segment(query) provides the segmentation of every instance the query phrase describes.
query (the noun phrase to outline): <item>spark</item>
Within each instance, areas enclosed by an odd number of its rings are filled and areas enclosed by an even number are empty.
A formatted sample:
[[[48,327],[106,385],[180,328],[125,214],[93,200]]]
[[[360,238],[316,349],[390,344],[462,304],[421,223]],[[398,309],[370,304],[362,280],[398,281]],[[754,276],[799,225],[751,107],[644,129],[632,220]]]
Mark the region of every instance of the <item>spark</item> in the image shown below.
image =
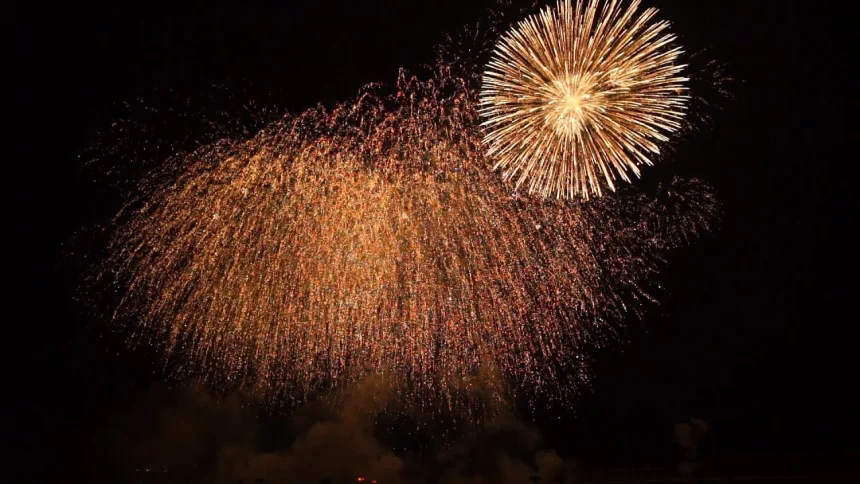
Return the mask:
[[[604,188],[615,191],[618,178],[630,182],[630,174],[640,176],[640,165],[651,165],[669,135],[681,129],[689,98],[678,59],[682,52],[665,21],[654,21],[657,10],[652,8],[637,14],[640,2],[635,0],[625,9],[618,0],[584,0],[573,5],[571,0],[559,0],[555,8],[549,7],[519,23],[499,40],[484,74],[480,102],[488,154],[506,179],[516,179],[516,186],[548,198],[586,198],[603,195]]]
[[[114,318],[131,323],[135,340],[161,346],[181,372],[218,384],[254,386],[276,400],[301,400],[320,390],[342,388],[371,374],[389,376],[406,400],[453,409],[481,397],[502,400],[519,391],[565,401],[584,380],[586,348],[612,336],[614,319],[637,311],[649,300],[648,281],[672,240],[663,240],[653,218],[661,209],[659,199],[645,203],[640,195],[608,197],[588,202],[526,200],[487,168],[475,93],[443,69],[426,81],[402,73],[392,94],[369,88],[355,101],[327,110],[319,108],[272,123],[250,139],[227,138],[176,156],[143,181],[137,196],[115,220],[111,251],[100,275],[124,290]]]
[[[253,387],[275,401],[302,401],[321,391],[346,388],[373,375],[404,402],[426,410],[470,408],[490,402],[504,403],[521,394],[566,404],[588,380],[588,352],[612,339],[620,324],[652,303],[652,280],[670,250],[690,243],[712,227],[720,207],[709,187],[697,180],[676,179],[660,185],[656,197],[624,190],[602,198],[602,184],[615,191],[615,177],[627,180],[681,123],[688,98],[666,23],[652,23],[653,9],[636,16],[637,1],[624,11],[617,2],[577,4],[564,0],[502,36],[479,89],[472,59],[482,57],[484,46],[465,55],[444,51],[458,62],[443,63],[425,80],[402,71],[392,89],[373,83],[351,101],[280,118],[250,136],[239,129],[196,149],[175,154],[144,178],[114,222],[109,254],[98,276],[121,290],[114,318],[131,326],[132,341],[160,346],[179,374],[196,377],[216,385]],[[467,40],[489,46],[490,30],[471,33]],[[544,197],[531,198],[518,191],[523,184]],[[493,163],[507,170],[502,178],[487,168]]]

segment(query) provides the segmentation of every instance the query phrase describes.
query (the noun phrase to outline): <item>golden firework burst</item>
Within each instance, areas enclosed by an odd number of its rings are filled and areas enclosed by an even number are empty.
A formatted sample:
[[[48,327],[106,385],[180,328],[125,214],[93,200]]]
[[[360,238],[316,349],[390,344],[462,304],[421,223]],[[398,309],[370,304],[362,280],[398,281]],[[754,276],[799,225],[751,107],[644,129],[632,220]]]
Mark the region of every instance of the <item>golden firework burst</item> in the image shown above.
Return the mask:
[[[426,81],[402,73],[394,90],[369,85],[355,101],[284,117],[249,137],[228,137],[172,157],[143,180],[139,191],[115,220],[110,256],[101,267],[100,278],[122,289],[115,318],[131,323],[132,340],[162,347],[179,375],[192,375],[218,385],[250,385],[276,400],[300,400],[319,390],[341,388],[372,375],[386,375],[403,401],[431,409],[471,407],[477,397],[504,400],[519,392],[568,401],[587,373],[587,349],[613,335],[616,321],[638,310],[649,297],[649,279],[669,248],[691,241],[716,213],[705,186],[698,183],[673,183],[662,198],[629,193],[594,200],[532,201],[522,199],[488,169],[475,90],[443,65]]]
[[[559,0],[558,4],[522,21],[500,39],[484,74],[480,102],[488,154],[507,179],[516,179],[516,186],[527,185],[528,192],[556,198],[588,197],[602,194],[604,186],[614,191],[617,178],[630,182],[630,173],[640,176],[639,165],[651,165],[653,156],[660,152],[660,144],[681,127],[688,100],[682,68],[677,62],[682,49],[673,45],[674,38],[666,21],[655,21],[656,9],[646,9],[640,13],[638,0],[623,8],[620,1],[583,0],[574,6],[570,0]]]

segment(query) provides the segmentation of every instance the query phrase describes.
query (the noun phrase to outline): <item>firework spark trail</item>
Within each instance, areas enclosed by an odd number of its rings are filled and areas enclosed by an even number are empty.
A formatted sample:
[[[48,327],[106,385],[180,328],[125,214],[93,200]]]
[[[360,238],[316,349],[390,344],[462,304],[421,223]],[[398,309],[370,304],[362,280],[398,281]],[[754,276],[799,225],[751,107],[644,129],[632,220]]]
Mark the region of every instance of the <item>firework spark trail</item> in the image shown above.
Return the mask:
[[[301,399],[317,390],[341,386],[372,373],[389,374],[407,399],[444,402],[453,408],[482,386],[499,399],[513,391],[544,392],[563,400],[575,389],[585,362],[582,348],[612,333],[611,318],[637,309],[648,296],[643,287],[663,252],[674,243],[655,230],[654,215],[663,212],[659,200],[642,204],[641,196],[604,198],[586,203],[522,200],[486,167],[474,91],[442,70],[428,82],[401,74],[394,95],[368,90],[355,102],[284,118],[247,140],[225,139],[169,160],[161,177],[157,172],[146,179],[139,198],[119,217],[103,275],[126,288],[115,317],[135,321],[137,339],[163,345],[169,355],[176,355],[185,371],[215,383],[254,384],[274,398]]]
[[[503,39],[479,90],[468,58],[445,52],[461,62],[455,66],[441,63],[426,82],[402,73],[392,93],[379,85],[367,86],[355,101],[282,118],[250,138],[228,137],[172,158],[142,181],[138,194],[115,220],[111,250],[99,276],[123,288],[115,319],[132,322],[135,341],[160,345],[183,373],[217,384],[254,386],[275,400],[302,400],[320,390],[343,387],[370,374],[387,375],[403,401],[438,407],[471,407],[477,397],[504,400],[519,392],[568,401],[587,375],[587,349],[611,337],[618,321],[650,301],[650,278],[670,249],[689,243],[711,227],[719,206],[709,188],[696,180],[676,180],[661,186],[657,197],[625,192],[582,201],[601,192],[601,177],[613,189],[614,173],[626,180],[680,121],[687,99],[665,23],[651,23],[652,9],[636,17],[637,1],[623,12],[615,2],[573,7],[566,1],[525,22]],[[569,200],[525,199],[507,182],[516,172],[532,191]],[[561,42],[545,52],[534,49],[533,42],[554,40]],[[500,178],[487,168],[493,162],[508,169]],[[467,42],[488,41],[480,32]],[[585,51],[580,38],[595,39]]]
[[[655,235],[668,248],[690,245],[707,233],[713,231],[720,218],[716,216],[720,211],[720,202],[712,188],[698,179],[684,179],[675,176],[670,182],[661,182],[656,198],[642,200],[643,210],[648,213],[647,232]]]
[[[652,165],[652,157],[660,152],[659,144],[668,140],[667,135],[680,130],[688,101],[682,67],[676,63],[682,50],[671,45],[676,38],[668,32],[668,22],[655,20],[656,9],[647,9],[638,14],[639,1],[635,0],[625,9],[618,0],[584,0],[573,5],[570,0],[559,0],[555,8],[548,7],[539,14],[527,18],[500,39],[484,74],[480,101],[490,156],[508,179],[516,178],[516,186],[526,184],[529,192],[556,198],[588,197],[602,194],[604,186],[614,191],[617,178],[630,182],[629,172],[639,177],[639,164]]]

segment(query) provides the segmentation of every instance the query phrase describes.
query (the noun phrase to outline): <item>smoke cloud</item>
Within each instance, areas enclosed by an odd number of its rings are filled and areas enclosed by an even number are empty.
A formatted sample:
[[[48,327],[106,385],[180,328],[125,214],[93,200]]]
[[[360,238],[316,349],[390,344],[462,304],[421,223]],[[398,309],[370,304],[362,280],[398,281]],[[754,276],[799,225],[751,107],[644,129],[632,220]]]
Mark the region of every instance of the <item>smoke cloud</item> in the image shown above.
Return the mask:
[[[150,482],[184,482],[176,478],[209,483],[253,483],[259,478],[268,483],[306,482],[355,482],[358,476],[381,483],[522,483],[537,475],[544,482],[571,482],[576,468],[553,450],[544,448],[542,437],[535,428],[509,414],[503,414],[481,425],[464,430],[451,444],[437,445],[426,455],[397,453],[384,442],[384,433],[375,426],[379,413],[386,403],[387,387],[381,379],[370,378],[345,391],[338,399],[328,398],[305,405],[286,418],[271,418],[251,400],[240,395],[217,396],[199,389],[164,390],[156,388],[148,390],[116,425],[117,432],[110,440],[130,473],[149,475]]]

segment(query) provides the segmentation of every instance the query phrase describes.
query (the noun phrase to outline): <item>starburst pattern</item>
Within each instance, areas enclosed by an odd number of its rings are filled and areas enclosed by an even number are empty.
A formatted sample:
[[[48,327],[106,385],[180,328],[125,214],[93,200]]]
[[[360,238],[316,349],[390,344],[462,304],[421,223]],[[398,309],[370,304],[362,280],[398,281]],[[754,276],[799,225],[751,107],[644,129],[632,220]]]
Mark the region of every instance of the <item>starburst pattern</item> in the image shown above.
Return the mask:
[[[605,187],[615,191],[617,178],[630,182],[630,174],[640,175],[639,165],[650,164],[670,134],[681,128],[688,99],[681,65],[677,63],[681,50],[673,44],[675,37],[668,32],[668,22],[655,20],[656,9],[646,9],[638,14],[639,0],[633,1],[625,9],[618,0],[584,0],[573,5],[571,0],[559,0],[555,8],[547,8],[521,22],[499,40],[484,75],[480,102],[489,154],[496,168],[502,168],[505,177],[545,197],[569,198],[601,195]]]

